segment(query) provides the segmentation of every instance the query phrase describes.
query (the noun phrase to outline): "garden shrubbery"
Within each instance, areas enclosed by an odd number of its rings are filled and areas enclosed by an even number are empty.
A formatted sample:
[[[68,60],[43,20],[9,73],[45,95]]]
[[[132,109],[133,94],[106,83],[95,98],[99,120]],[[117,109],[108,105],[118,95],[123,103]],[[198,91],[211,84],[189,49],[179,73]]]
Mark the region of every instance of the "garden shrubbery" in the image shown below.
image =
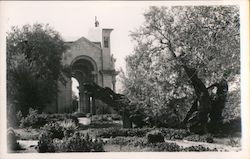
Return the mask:
[[[185,140],[197,142],[202,142],[213,143],[214,142],[213,137],[213,136],[209,134],[205,135],[201,135],[193,134],[191,135],[190,135],[184,138]]]
[[[103,114],[101,115],[94,115],[91,117],[92,121],[107,121],[116,120],[120,120],[123,118],[118,114]]]
[[[31,127],[34,128],[39,128],[44,125],[48,122],[48,115],[46,114],[38,114],[38,111],[31,108],[30,107],[28,115],[26,117],[22,117],[20,123],[20,127],[23,128]],[[20,119],[20,113],[17,114]]]
[[[103,128],[105,129],[100,129],[96,130],[96,136],[99,137],[107,138],[114,137],[122,136],[129,137],[137,136],[138,137],[142,137],[146,135],[146,133],[150,131],[152,129],[148,128],[139,128],[141,129],[137,128],[133,129],[115,128]]]
[[[146,134],[147,142],[149,143],[153,143],[164,142],[164,137],[162,133],[158,130],[155,130],[151,131]]]
[[[39,137],[39,143],[38,141],[37,151],[42,153],[43,152],[98,152],[103,151],[103,144],[101,140],[93,140],[87,135],[81,134],[78,132],[76,132],[77,128],[77,126],[74,121],[70,120],[72,119],[68,119],[60,122],[52,122],[47,124],[42,128],[43,132],[42,133]]]
[[[17,114],[17,117],[20,118],[20,127],[23,128],[29,128],[27,127],[35,128],[39,128],[45,125],[50,122],[53,122],[62,121],[66,119],[70,119],[71,120],[76,124],[80,123],[79,122],[76,116],[74,116],[70,114],[44,114],[46,113],[39,114],[38,111],[31,108],[30,107],[28,115],[26,117],[22,117],[22,116],[19,111]]]
[[[160,128],[159,130],[161,131],[166,139],[171,140],[177,139],[181,140],[185,137],[190,135],[190,132],[188,130],[184,129],[180,129],[164,128]]]
[[[104,151],[103,147],[103,143],[102,140],[98,140],[96,139],[92,141],[92,139],[88,137],[88,134],[86,135],[81,134],[77,132],[76,132],[70,137],[66,137],[61,140],[55,139],[53,140],[53,144],[56,152],[102,152]]]
[[[182,151],[186,152],[195,151],[218,151],[216,148],[212,149],[205,147],[201,145],[186,147],[180,146],[175,143],[169,142],[164,142],[152,143],[148,142],[146,138],[145,137],[141,138],[135,137],[115,137],[117,138],[112,138],[106,142],[106,144],[124,146],[130,146],[139,147],[142,149],[146,149],[146,151],[169,152],[177,152]]]
[[[205,147],[201,145],[197,145],[199,146],[192,146],[184,148],[183,147],[181,151],[191,152],[196,151],[196,152],[211,151],[218,151],[216,148],[212,149],[208,148],[210,147]]]
[[[150,148],[149,152],[150,151],[160,151],[171,152],[175,152],[183,150],[181,149],[183,148],[175,143],[163,142],[159,143],[150,143],[146,145],[146,146]]]
[[[117,128],[103,128],[105,129],[100,129],[96,130],[96,136],[98,137],[102,137],[106,138],[122,136],[129,137],[137,136],[138,137],[142,137],[146,136],[147,133],[153,130],[156,130],[153,128],[135,128],[131,129]],[[182,139],[191,134],[187,130],[181,129],[161,128],[157,128],[157,130],[159,130],[165,138],[170,140],[177,139]]]

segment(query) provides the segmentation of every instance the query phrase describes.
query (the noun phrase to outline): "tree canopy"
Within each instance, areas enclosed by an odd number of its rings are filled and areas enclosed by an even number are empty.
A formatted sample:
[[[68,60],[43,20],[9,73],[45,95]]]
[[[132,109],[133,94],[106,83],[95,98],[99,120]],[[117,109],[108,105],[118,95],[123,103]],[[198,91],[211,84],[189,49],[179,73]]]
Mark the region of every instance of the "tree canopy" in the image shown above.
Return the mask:
[[[169,125],[173,125],[181,120],[194,99],[194,90],[184,70],[181,66],[183,63],[190,68],[195,68],[200,78],[207,87],[221,78],[224,73],[227,73],[229,82],[234,80],[235,76],[240,73],[240,42],[239,19],[239,8],[236,6],[175,6],[171,7],[151,7],[144,13],[145,22],[136,30],[130,34],[135,43],[134,53],[126,58],[127,66],[127,74],[123,77],[124,89],[124,93],[128,95],[131,100],[137,103],[141,107],[143,107],[147,115],[159,123],[163,123]]]
[[[57,92],[57,81],[61,74],[62,67],[61,60],[62,54],[66,48],[66,47],[59,33],[49,26],[49,25],[36,24],[32,25],[25,25],[20,28],[16,26],[12,27],[10,32],[7,33],[7,91],[8,105],[14,105],[17,110],[21,110],[24,114],[28,112],[28,108],[35,108],[40,111],[47,105],[55,101]]]

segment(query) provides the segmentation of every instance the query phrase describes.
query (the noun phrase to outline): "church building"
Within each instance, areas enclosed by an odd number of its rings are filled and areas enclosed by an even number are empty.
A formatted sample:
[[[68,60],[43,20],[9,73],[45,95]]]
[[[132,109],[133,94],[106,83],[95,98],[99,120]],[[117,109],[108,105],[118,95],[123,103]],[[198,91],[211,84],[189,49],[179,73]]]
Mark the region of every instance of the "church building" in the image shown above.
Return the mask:
[[[72,109],[72,84],[71,77],[74,77],[79,83],[79,101],[77,111],[81,113],[87,114],[88,113],[95,114],[99,106],[106,105],[98,100],[88,96],[84,92],[84,88],[83,83],[88,82],[94,82],[102,87],[108,87],[115,91],[116,77],[118,73],[115,69],[114,64],[114,59],[110,51],[111,51],[110,36],[113,29],[109,28],[103,28],[99,27],[99,23],[96,19],[95,23],[95,27],[90,29],[87,38],[82,37],[75,41],[71,42],[67,42],[68,48],[63,54],[62,61],[64,65],[70,67],[71,76],[70,78],[66,76],[64,77],[68,80],[64,83],[58,81],[58,89],[59,89],[57,97],[56,110],[53,111],[59,113],[70,112]]]

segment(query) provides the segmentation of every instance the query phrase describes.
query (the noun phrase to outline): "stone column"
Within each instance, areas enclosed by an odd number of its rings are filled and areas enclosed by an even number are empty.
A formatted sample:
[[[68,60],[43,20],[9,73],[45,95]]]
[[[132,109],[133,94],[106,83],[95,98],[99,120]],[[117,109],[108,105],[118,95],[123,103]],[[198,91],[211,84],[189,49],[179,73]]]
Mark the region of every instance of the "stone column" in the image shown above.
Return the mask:
[[[78,112],[80,113],[84,113],[84,97],[82,91],[83,90],[80,90],[79,95],[79,103]]]

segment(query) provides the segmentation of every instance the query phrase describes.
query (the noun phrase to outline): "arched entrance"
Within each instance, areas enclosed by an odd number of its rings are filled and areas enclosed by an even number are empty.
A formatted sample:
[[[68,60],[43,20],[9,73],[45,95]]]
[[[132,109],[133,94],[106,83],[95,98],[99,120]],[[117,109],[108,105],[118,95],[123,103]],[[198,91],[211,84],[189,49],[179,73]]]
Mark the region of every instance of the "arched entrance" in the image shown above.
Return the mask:
[[[87,82],[97,82],[97,69],[96,64],[94,60],[87,56],[79,56],[74,59],[71,64],[71,71],[72,77],[73,77],[78,81],[79,85],[78,90],[79,88],[79,95],[78,112],[84,113],[85,114],[89,113],[92,114],[96,114],[95,99],[93,99],[87,95],[86,96],[85,90],[83,84]]]

